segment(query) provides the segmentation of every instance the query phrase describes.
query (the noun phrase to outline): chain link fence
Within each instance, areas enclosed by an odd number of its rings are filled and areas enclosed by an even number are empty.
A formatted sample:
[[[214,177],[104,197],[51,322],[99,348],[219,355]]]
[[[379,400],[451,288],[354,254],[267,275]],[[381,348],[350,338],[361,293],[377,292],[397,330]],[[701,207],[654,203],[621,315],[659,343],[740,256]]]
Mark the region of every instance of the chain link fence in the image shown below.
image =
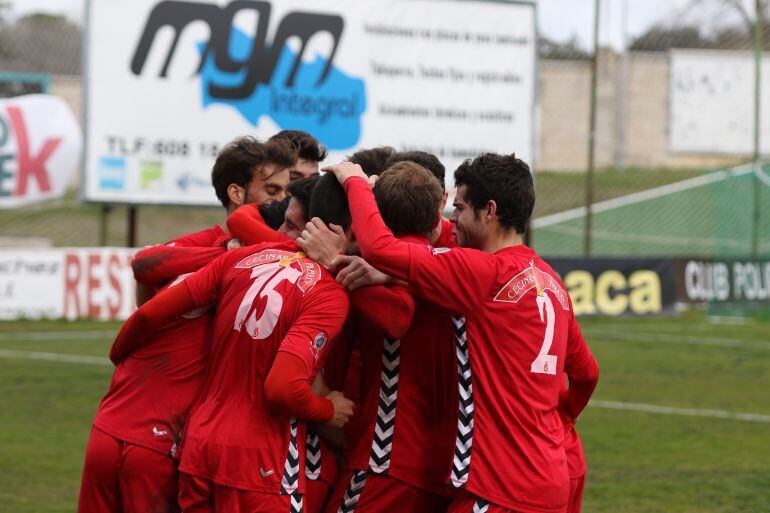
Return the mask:
[[[755,35],[758,28],[764,35],[760,47],[770,50],[770,11],[767,0],[760,0],[760,24],[748,3],[737,0],[694,0],[661,12],[659,20],[637,36],[599,46],[596,73],[596,103],[591,102],[594,50],[579,39],[553,40],[544,35],[539,45],[538,88],[539,114],[536,185],[538,197],[531,233],[532,242],[542,255],[553,256],[593,255],[598,256],[737,256],[770,255],[770,167],[746,165],[754,161],[754,89]],[[18,95],[22,83],[37,83],[68,102],[77,116],[81,115],[82,78],[81,73],[82,27],[62,17],[36,14],[0,24],[0,67],[6,74],[4,96]],[[128,207],[82,204],[78,199],[76,178],[65,198],[23,208],[0,211],[0,240],[3,246],[53,245],[58,246],[125,245],[128,240]],[[223,220],[221,208],[141,207],[137,208],[136,245],[157,243]],[[600,0],[600,36],[628,32],[609,9],[627,9],[621,20],[632,20],[641,0]],[[589,162],[590,116],[595,115],[594,165]],[[770,104],[770,61],[761,86]],[[586,207],[590,190],[591,208]]]

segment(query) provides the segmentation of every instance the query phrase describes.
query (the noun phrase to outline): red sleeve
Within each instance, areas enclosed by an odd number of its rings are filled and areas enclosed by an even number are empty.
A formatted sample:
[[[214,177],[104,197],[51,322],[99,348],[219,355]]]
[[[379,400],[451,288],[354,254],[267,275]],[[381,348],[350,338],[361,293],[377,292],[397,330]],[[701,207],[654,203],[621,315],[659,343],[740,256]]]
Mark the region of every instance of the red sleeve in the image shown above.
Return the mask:
[[[415,301],[408,289],[402,286],[371,286],[361,287],[351,292],[351,304],[364,321],[372,324],[384,332],[386,337],[393,339],[399,339],[406,333],[410,326],[415,312]]]
[[[333,390],[345,390],[346,379],[349,372],[350,362],[355,340],[354,336],[355,322],[353,313],[350,311],[348,317],[343,325],[342,330],[326,353],[325,358],[322,362],[324,379],[329,387]]]
[[[149,334],[160,328],[171,320],[194,309],[195,305],[187,286],[173,286],[159,293],[135,311],[123,325],[110,350],[109,359],[116,365],[122,361],[133,351],[139,348],[147,339]]]
[[[288,237],[270,228],[264,221],[259,211],[257,204],[248,204],[240,207],[228,217],[227,222],[228,230],[246,245],[251,245],[266,242],[280,242],[290,240]]]
[[[227,251],[221,247],[173,247],[162,245],[157,245],[146,249],[136,254],[132,262],[132,268],[136,281],[147,284],[159,284],[180,275],[196,271]]]
[[[218,226],[178,238],[161,245],[152,246],[137,253],[132,261],[132,267],[136,281],[147,284],[157,285],[182,274],[195,272],[223,253],[226,249],[218,244],[226,235]]]
[[[569,387],[562,401],[562,406],[573,422],[586,406],[597,385],[599,376],[599,366],[587,345],[576,320],[573,316],[570,322],[569,335],[567,343],[567,352],[564,370],[569,380]]]
[[[332,419],[334,414],[333,404],[327,399],[315,396],[311,390],[311,383],[305,364],[301,358],[287,352],[278,352],[264,384],[265,397],[272,407],[280,410],[289,416],[302,420],[317,422],[326,422]]]
[[[368,182],[358,177],[351,177],[345,181],[344,186],[348,196],[354,231],[363,256],[371,265],[394,278],[406,281],[419,295],[456,313],[468,312],[487,297],[497,278],[497,260],[490,254],[467,248],[458,248],[435,251],[430,246],[399,240],[387,228],[382,220]]]
[[[334,340],[339,335],[348,312],[349,302],[343,288],[334,282],[328,281],[324,283],[319,283],[303,297],[299,314],[282,341],[278,351],[288,352],[300,358],[305,364],[307,373],[311,380],[315,378],[318,367],[319,361],[323,361],[324,353],[328,350],[329,342]]]

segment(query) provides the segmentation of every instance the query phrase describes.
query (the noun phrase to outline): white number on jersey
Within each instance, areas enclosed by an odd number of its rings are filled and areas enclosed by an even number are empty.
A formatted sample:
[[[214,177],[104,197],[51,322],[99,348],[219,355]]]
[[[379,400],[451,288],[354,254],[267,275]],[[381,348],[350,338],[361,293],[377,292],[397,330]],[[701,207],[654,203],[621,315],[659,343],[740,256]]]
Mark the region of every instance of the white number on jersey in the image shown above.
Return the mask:
[[[539,353],[536,359],[531,363],[531,373],[556,375],[557,370],[557,356],[548,354],[553,342],[555,322],[555,314],[553,304],[546,291],[542,291],[541,295],[536,295],[536,300],[541,321],[546,322],[546,328],[543,342]]]
[[[284,280],[293,284],[297,282],[302,273],[290,266],[281,267],[278,263],[255,266],[251,273],[251,278],[255,280],[246,293],[239,307],[234,324],[234,328],[237,332],[244,328],[251,338],[258,340],[264,339],[271,335],[277,323],[283,304],[283,297],[274,289]],[[257,318],[256,304],[258,298],[268,298],[265,307],[261,315]]]

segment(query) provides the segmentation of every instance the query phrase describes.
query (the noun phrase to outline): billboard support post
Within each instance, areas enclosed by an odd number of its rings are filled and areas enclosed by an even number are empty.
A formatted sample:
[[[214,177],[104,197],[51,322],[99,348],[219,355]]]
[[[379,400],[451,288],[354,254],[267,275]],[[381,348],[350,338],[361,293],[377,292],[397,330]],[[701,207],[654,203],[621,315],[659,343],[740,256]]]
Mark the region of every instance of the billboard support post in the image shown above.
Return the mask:
[[[760,115],[761,103],[761,72],[762,56],[763,34],[763,21],[762,4],[760,0],[755,0],[755,28],[754,32],[755,40],[755,72],[754,117],[753,161],[755,166],[753,188],[754,189],[752,231],[751,253],[754,258],[757,258],[759,254],[760,222],[760,203],[761,199],[760,190],[761,185],[759,180],[760,150],[761,119]]]
[[[592,228],[592,213],[591,208],[593,201],[593,180],[595,160],[595,147],[596,131],[598,72],[599,50],[599,32],[600,10],[600,0],[595,0],[594,27],[594,53],[592,65],[591,80],[590,117],[589,137],[588,160],[588,167],[586,175],[585,192],[585,205],[586,211],[584,229],[584,256],[591,256]]]

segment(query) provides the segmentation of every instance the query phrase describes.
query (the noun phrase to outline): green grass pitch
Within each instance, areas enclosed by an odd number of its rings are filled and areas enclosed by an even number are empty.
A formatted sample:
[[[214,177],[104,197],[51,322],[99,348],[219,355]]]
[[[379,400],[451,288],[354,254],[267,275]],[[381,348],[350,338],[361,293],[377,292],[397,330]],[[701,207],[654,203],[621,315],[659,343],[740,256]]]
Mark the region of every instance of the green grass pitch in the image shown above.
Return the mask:
[[[583,511],[587,513],[667,513],[770,512],[770,319],[713,319],[701,314],[689,314],[681,318],[629,319],[583,319],[580,324],[603,370],[594,403],[581,417],[578,427],[588,454],[589,468]],[[0,510],[18,513],[70,512],[75,510],[84,450],[92,417],[112,374],[105,356],[118,323],[69,322],[0,322]],[[62,360],[61,355],[87,356],[88,364]],[[734,413],[756,414],[752,417],[731,418]]]

